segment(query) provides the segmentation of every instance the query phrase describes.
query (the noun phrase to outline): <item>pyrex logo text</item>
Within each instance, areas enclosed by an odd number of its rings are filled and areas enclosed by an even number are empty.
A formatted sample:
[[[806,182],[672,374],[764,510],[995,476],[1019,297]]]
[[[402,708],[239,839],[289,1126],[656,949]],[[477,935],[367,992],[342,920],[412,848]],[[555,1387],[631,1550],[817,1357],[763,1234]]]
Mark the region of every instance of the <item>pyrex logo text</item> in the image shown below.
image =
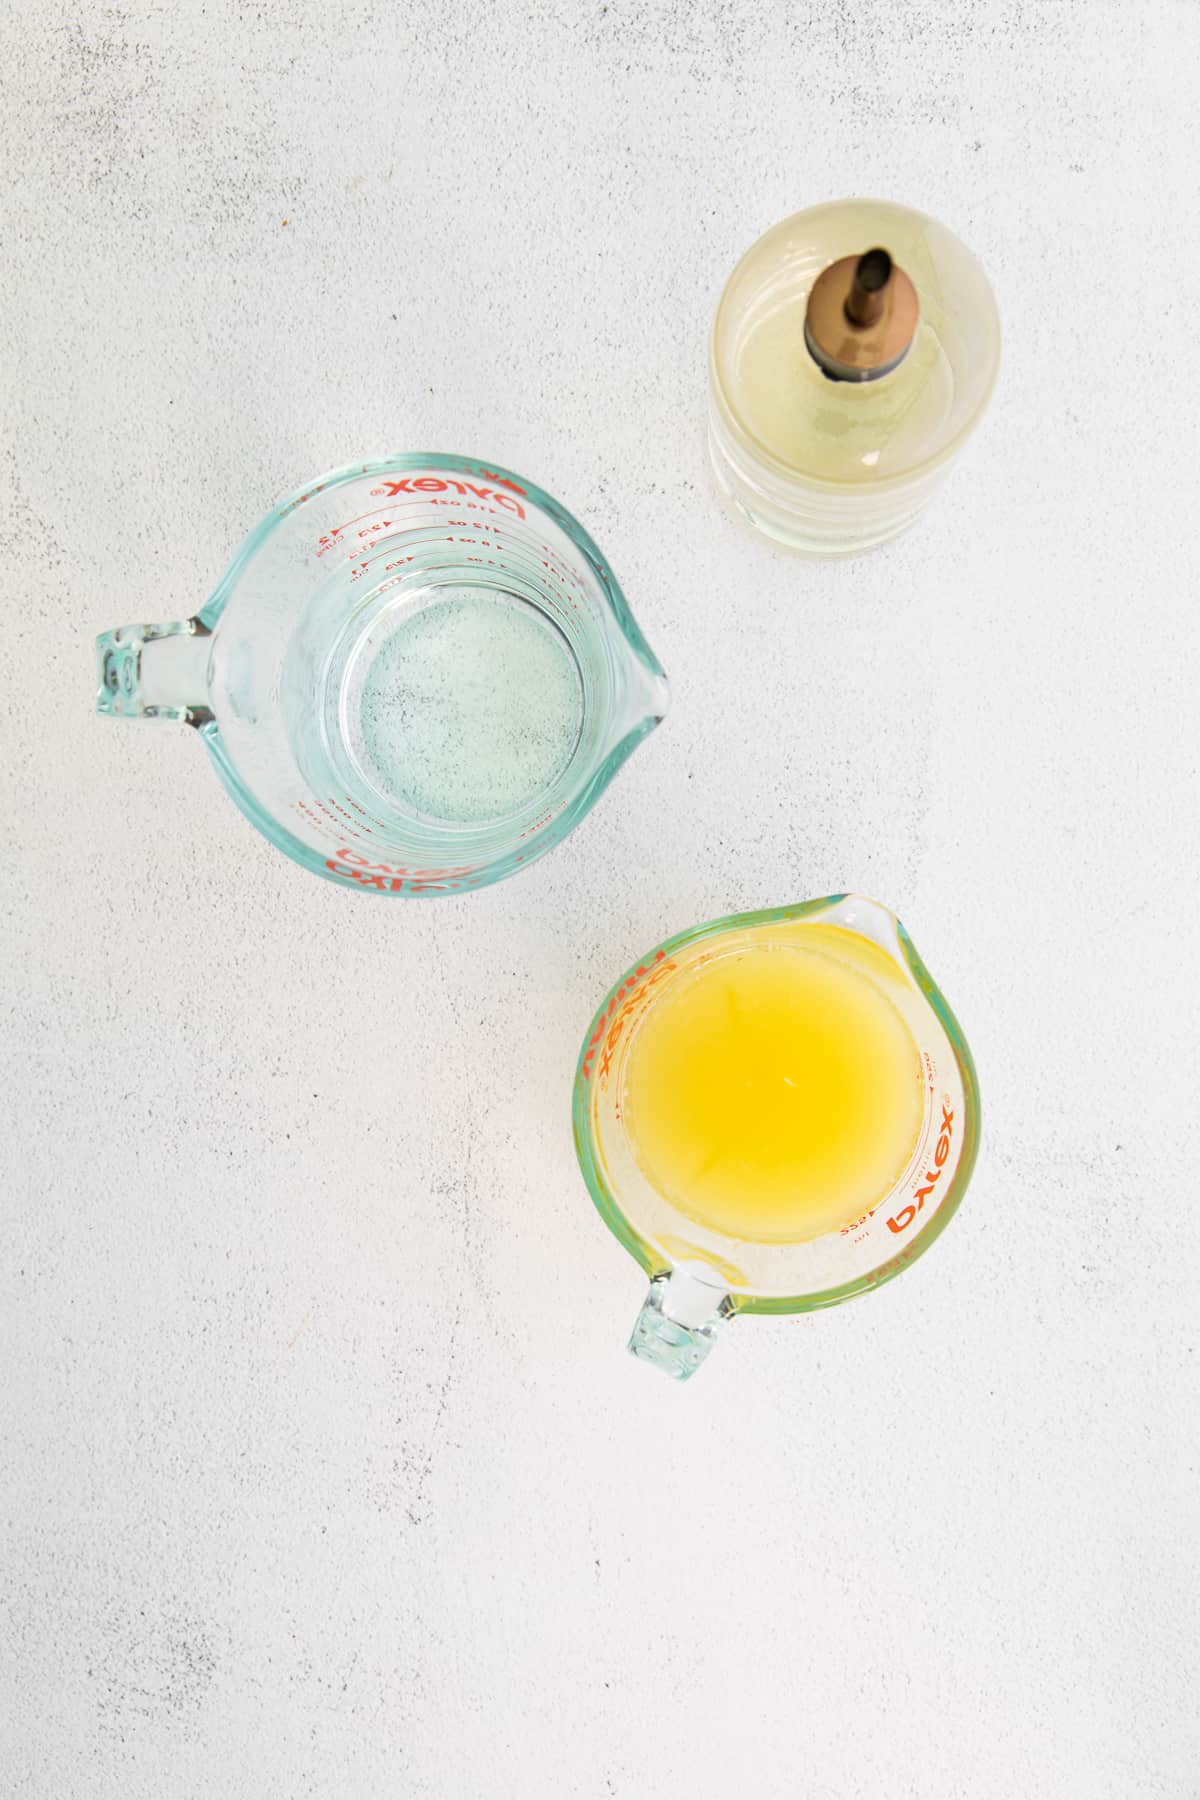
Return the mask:
[[[953,1129],[954,1113],[943,1100],[941,1125],[933,1159],[934,1169],[926,1171],[924,1177],[925,1185],[916,1189],[913,1202],[905,1207],[894,1217],[887,1219],[888,1229],[897,1234],[908,1228],[924,1205],[926,1198],[931,1195],[940,1179],[949,1156]]]
[[[462,497],[473,496],[480,500],[504,507],[523,519],[526,512],[515,494],[524,492],[514,484],[505,480],[503,484],[511,492],[502,492],[495,488],[456,478],[426,475],[414,478],[388,479],[371,491],[373,495],[390,498],[400,495],[431,494],[452,490]]]
[[[353,850],[341,848],[334,859],[326,860],[324,867],[336,877],[352,881],[363,888],[382,892],[405,893],[424,893],[456,891],[464,887],[477,885],[480,878],[476,868],[468,865],[453,867],[408,868],[370,860]]]

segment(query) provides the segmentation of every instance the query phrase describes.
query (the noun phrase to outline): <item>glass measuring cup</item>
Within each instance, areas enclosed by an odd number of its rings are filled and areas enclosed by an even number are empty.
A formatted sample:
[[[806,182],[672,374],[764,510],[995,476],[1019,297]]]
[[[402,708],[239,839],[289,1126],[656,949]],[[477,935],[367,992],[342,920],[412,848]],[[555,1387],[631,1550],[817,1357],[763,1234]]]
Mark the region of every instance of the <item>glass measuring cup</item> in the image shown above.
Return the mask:
[[[650,1277],[650,1290],[630,1339],[629,1350],[680,1380],[689,1377],[708,1354],[722,1322],[741,1313],[791,1313],[819,1309],[872,1290],[910,1265],[940,1234],[959,1205],[975,1162],[981,1110],[973,1061],[956,1021],[896,917],[876,902],[845,894],[772,910],[730,916],[677,935],[646,955],[606,996],[585,1037],[574,1082],[574,1140],[585,1181],[604,1222]],[[694,1192],[668,1186],[639,1132],[636,1092],[629,1081],[647,1027],[724,960],[801,949],[829,964],[832,996],[851,995],[853,1033],[871,1016],[912,1051],[912,1109],[907,1151],[866,1203],[848,1213],[833,1194],[808,1197],[807,1227],[774,1195],[775,1216],[742,1214],[743,1228],[730,1221],[730,1203],[696,1205]],[[868,1086],[852,1129],[863,1135],[886,1097]],[[824,1055],[844,1056],[831,1031]],[[667,1061],[667,1082],[684,1078]]]
[[[478,887],[508,876],[555,845],[591,807],[628,755],[666,712],[667,683],[600,551],[584,528],[545,491],[503,469],[460,456],[418,453],[351,465],[297,491],[278,505],[246,540],[208,601],[193,618],[169,624],[126,626],[99,636],[99,712],[111,716],[181,720],[197,727],[230,794],[258,830],[301,865],[347,888],[396,895],[428,895]]]

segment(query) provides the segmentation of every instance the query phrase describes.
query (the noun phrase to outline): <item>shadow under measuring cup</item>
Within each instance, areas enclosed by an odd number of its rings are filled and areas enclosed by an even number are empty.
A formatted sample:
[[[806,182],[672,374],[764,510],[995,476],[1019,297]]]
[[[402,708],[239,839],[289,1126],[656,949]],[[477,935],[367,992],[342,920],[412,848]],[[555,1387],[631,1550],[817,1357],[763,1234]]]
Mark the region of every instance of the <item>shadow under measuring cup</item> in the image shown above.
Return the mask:
[[[244,543],[210,600],[191,618],[171,624],[126,626],[99,636],[99,711],[107,716],[181,720],[197,727],[230,794],[259,831],[301,865],[349,889],[394,895],[431,895],[483,886],[513,873],[557,844],[588,811],[633,749],[666,713],[667,683],[596,543],[566,509],[533,484],[499,467],[458,456],[416,453],[353,465],[300,489],[274,509]]]

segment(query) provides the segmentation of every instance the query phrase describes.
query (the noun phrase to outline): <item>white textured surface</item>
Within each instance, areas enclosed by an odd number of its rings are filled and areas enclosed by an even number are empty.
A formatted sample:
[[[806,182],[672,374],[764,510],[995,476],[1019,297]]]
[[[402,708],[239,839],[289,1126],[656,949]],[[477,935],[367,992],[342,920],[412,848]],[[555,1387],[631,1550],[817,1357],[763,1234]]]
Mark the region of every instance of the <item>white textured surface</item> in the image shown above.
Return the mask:
[[[1199,1794],[1194,1040],[1197,961],[1197,408],[1195,98],[1200,12],[1193,4],[676,4],[112,6],[19,0],[3,22],[5,790],[0,1792],[40,1800],[572,1797],[738,1792],[788,1800],[1191,1800]],[[91,636],[104,626],[192,611],[247,528],[292,484],[357,454],[414,447],[476,451],[541,480],[595,530],[674,682],[674,712],[575,836],[527,875],[479,896],[427,905],[356,900],[289,865],[228,804],[190,732],[93,718]],[[622,1353],[641,1278],[593,1213],[574,1164],[567,1109],[573,1059],[591,1006],[635,953],[704,916],[848,887],[894,904],[965,1022],[985,1088],[985,1156],[961,1217],[921,1267],[874,1298],[810,1319],[744,1322],[682,1391]],[[718,516],[702,474],[704,333],[723,276],[752,237],[789,209],[848,190],[894,195],[944,217],[995,277],[1007,331],[995,408],[927,524],[872,561],[823,569],[776,559]]]

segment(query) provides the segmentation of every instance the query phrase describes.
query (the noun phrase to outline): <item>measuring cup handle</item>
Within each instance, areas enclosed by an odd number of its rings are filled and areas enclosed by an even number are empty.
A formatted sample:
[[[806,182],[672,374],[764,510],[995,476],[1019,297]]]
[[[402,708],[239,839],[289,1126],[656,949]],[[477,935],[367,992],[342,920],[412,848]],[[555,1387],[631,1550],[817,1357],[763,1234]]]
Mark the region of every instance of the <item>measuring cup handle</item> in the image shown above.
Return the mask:
[[[197,618],[160,624],[137,624],[120,627],[99,636],[96,641],[99,682],[96,711],[110,717],[173,719],[198,726],[211,722],[214,716],[208,704],[207,668],[212,631]]]
[[[674,1379],[682,1381],[694,1374],[713,1348],[720,1325],[734,1310],[731,1296],[679,1269],[653,1279],[627,1346],[633,1355],[658,1367]]]

